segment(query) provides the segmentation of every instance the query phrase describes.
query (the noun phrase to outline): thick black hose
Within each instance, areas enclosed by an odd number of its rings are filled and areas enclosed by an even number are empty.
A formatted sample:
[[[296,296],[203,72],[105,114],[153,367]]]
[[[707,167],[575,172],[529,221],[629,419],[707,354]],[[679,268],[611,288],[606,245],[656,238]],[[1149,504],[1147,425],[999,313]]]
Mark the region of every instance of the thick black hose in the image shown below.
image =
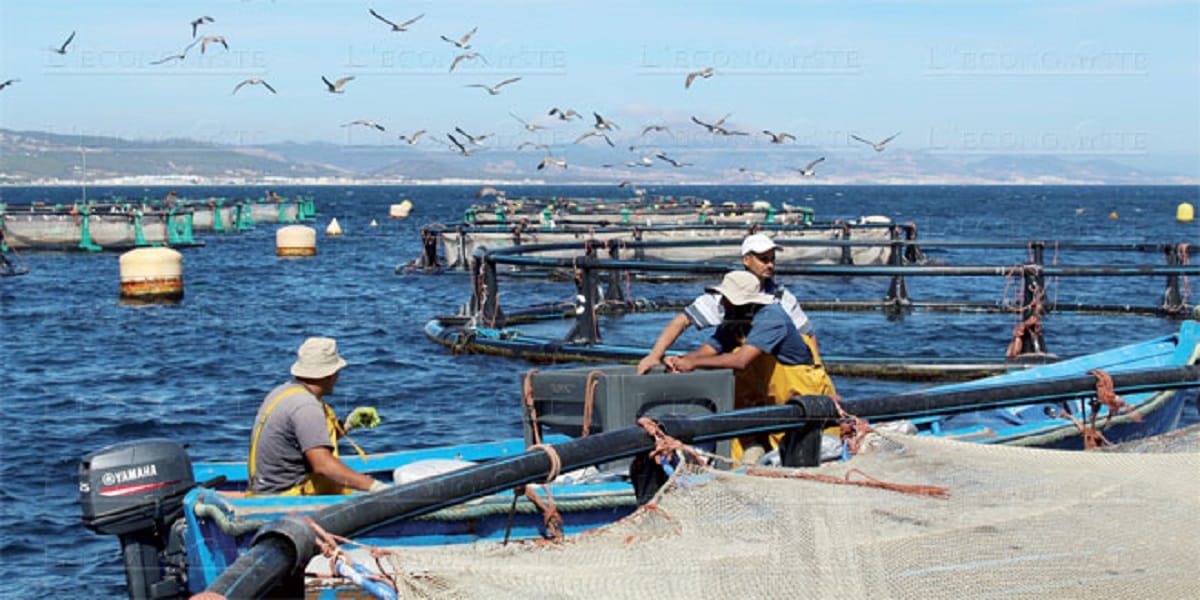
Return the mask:
[[[317,511],[310,518],[331,534],[352,537],[396,521],[410,518],[539,480],[550,474],[551,461],[543,450],[531,451],[350,499]],[[1094,394],[1096,379],[1090,375],[948,392],[917,393],[843,401],[844,410],[858,416],[879,419],[973,411],[985,408],[1076,398]],[[313,545],[301,531],[309,529],[298,517],[286,517],[270,525],[257,536],[251,548],[221,574],[206,590],[232,598],[258,598],[290,574],[296,574],[312,557]],[[836,407],[827,397],[803,396],[787,404],[691,418],[666,416],[660,419],[663,429],[679,440],[700,442],[734,437],[750,433],[796,428],[812,420],[836,419]],[[564,471],[648,452],[655,444],[641,428],[633,426],[577,439],[554,446]],[[1126,372],[1112,375],[1115,392],[1126,393],[1200,386],[1200,364],[1184,367]]]

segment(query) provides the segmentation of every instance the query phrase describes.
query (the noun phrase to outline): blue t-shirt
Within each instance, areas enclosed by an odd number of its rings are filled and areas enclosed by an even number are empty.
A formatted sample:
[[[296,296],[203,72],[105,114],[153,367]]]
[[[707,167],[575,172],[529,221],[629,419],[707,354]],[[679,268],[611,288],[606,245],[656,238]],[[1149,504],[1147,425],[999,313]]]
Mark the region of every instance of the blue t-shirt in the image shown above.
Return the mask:
[[[750,323],[740,322],[728,322],[720,324],[708,344],[722,353],[730,352],[739,345],[749,345],[773,356],[785,365],[813,364],[813,356],[803,337],[788,314],[779,303],[764,306],[757,311]]]

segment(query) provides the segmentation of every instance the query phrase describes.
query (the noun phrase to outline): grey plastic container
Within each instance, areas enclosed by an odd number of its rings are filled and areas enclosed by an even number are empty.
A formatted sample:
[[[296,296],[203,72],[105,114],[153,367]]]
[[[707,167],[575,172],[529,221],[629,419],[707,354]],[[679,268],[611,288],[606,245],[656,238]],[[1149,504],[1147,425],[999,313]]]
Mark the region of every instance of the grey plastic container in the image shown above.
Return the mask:
[[[581,435],[587,387],[588,373],[600,371],[594,396],[590,432],[598,433],[635,425],[639,417],[672,414],[686,416],[698,416],[733,410],[734,382],[732,371],[727,369],[695,371],[688,373],[664,373],[661,368],[639,376],[634,365],[593,368],[587,367],[533,372],[531,385],[538,422],[543,430],[577,437]],[[526,442],[533,443],[532,425],[527,414],[524,421]],[[729,442],[723,441],[716,446],[716,452],[729,455]],[[617,461],[626,466],[629,461]]]

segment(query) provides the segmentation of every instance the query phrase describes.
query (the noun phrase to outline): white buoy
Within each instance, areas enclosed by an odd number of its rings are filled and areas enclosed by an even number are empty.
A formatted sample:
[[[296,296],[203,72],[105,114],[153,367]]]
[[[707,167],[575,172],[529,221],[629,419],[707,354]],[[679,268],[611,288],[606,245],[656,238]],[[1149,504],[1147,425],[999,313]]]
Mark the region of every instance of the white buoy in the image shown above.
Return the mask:
[[[378,225],[377,221],[374,219],[372,219],[369,225],[371,227],[377,227]]]
[[[276,255],[282,257],[299,256],[316,256],[316,230],[312,227],[300,225],[291,225],[280,228],[276,233]]]
[[[175,303],[184,297],[184,289],[182,277],[182,253],[169,248],[154,247],[134,249],[121,255],[119,261],[121,300],[134,303]]]
[[[413,207],[411,200],[404,200],[402,203],[391,205],[389,209],[389,218],[398,219],[407,218]]]
[[[325,231],[326,236],[331,237],[337,237],[342,235],[343,233],[342,229],[335,216],[330,222],[327,227]]]

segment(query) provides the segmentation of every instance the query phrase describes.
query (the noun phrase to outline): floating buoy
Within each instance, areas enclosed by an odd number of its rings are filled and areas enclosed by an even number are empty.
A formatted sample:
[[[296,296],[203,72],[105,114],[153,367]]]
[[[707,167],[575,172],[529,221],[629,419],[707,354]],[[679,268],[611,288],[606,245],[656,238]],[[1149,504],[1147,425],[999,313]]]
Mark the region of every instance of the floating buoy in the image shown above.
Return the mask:
[[[1075,211],[1075,215],[1080,215],[1084,214],[1085,210],[1084,208],[1076,208]]]
[[[122,301],[134,303],[175,303],[182,299],[184,294],[182,275],[182,254],[174,249],[154,247],[134,249],[121,255],[119,259],[120,285],[120,296]]]
[[[391,205],[389,209],[389,218],[398,219],[407,218],[413,207],[411,200],[404,200],[402,203]]]
[[[377,221],[373,219],[372,219],[369,225],[371,227],[377,227],[378,225]]]
[[[1109,218],[1112,219],[1118,219],[1119,217],[1118,212],[1114,211],[1109,214]]]
[[[343,233],[342,229],[335,216],[330,222],[327,227],[325,231],[326,236],[331,237],[337,237],[342,235]]]
[[[316,256],[316,231],[311,227],[300,225],[291,225],[283,227],[276,231],[276,254],[281,257],[292,256]]]
[[[1179,204],[1177,208],[1176,217],[1177,221],[1183,223],[1188,223],[1194,221],[1195,209],[1192,203],[1184,202]]]

